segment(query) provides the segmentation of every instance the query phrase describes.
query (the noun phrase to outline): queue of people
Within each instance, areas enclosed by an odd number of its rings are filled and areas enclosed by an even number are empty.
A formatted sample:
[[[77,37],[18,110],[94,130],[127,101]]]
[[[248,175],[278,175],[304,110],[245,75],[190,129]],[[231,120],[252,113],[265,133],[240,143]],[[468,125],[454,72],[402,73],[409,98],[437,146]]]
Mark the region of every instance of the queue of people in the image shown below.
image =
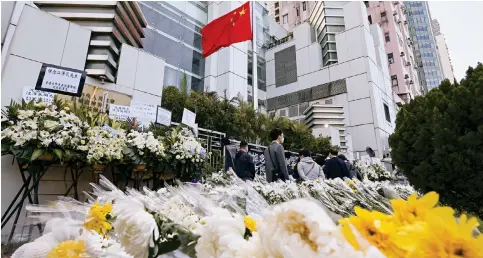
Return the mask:
[[[283,146],[284,140],[284,135],[281,129],[275,128],[270,133],[270,137],[271,143],[264,152],[265,160],[265,168],[266,178],[268,182],[272,182],[280,180],[285,181],[290,179],[289,174],[298,181],[304,181],[322,179],[349,178],[355,178],[362,180],[361,174],[349,161],[343,154],[339,154],[337,150],[329,150],[328,157],[324,162],[319,155],[314,161],[311,151],[305,148],[299,152],[299,158],[297,163],[290,174],[285,161],[285,151]],[[234,170],[238,177],[245,181],[254,179],[255,175],[255,165],[252,157],[248,152],[248,145],[244,140],[240,144],[239,149],[235,156],[234,165]]]

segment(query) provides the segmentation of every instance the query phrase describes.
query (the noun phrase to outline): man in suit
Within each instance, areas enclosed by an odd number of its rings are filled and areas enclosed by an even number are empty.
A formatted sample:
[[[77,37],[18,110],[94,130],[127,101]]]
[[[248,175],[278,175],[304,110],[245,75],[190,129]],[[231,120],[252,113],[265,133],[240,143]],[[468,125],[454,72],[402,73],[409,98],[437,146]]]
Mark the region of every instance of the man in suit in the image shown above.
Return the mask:
[[[264,153],[266,164],[265,162],[266,177],[268,182],[273,182],[279,180],[279,179],[284,181],[289,179],[288,171],[287,166],[285,160],[284,149],[282,145],[284,138],[283,133],[281,129],[275,128],[270,133],[270,138],[272,142],[265,151]]]
[[[329,179],[342,178],[340,179],[346,178],[344,177],[350,178],[350,174],[348,169],[343,160],[338,157],[337,158],[338,152],[339,151],[332,149],[331,149],[329,153],[329,158],[325,163],[323,170],[326,175],[326,178]]]

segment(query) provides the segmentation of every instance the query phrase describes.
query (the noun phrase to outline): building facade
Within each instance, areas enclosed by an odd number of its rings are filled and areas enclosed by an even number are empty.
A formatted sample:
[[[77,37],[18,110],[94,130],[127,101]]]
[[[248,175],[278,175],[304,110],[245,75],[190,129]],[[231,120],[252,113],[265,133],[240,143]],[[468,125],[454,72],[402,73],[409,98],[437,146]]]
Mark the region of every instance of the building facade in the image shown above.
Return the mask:
[[[450,57],[449,52],[444,35],[444,34],[441,33],[440,26],[439,22],[435,19],[433,21],[432,19],[432,24],[433,32],[435,36],[436,45],[438,53],[440,60],[442,70],[444,79],[447,79],[451,81],[455,80],[453,68]]]
[[[342,7],[347,2],[337,1],[317,1],[309,17],[309,22],[314,29],[315,38],[322,48],[322,56],[323,66],[326,66],[337,63],[338,59],[335,35],[345,30],[344,21],[344,12]]]
[[[269,15],[276,23],[280,24],[283,28],[289,32],[292,32],[293,28],[308,20],[312,11],[316,4],[316,1],[270,1],[268,3]]]
[[[387,55],[392,88],[397,97],[395,97],[397,104],[403,104],[408,103],[417,96],[421,95],[422,90],[419,82],[417,68],[418,68],[413,51],[413,43],[410,37],[408,24],[406,10],[402,2],[396,1],[388,1],[384,2],[378,1],[369,1],[365,3],[368,13],[368,20],[370,24],[378,24],[382,29],[384,36],[384,44]]]
[[[432,21],[428,3],[424,1],[409,1],[404,3],[408,14],[409,30],[413,43],[413,47],[415,54],[415,60],[418,66],[418,75],[420,83],[424,90],[426,92],[439,85],[443,79],[443,74],[437,49],[435,38],[433,33],[431,21]]]
[[[267,72],[267,102],[269,114],[280,116],[306,123],[315,128],[322,134],[338,132],[340,145],[345,152],[351,148],[355,158],[365,154],[366,147],[370,147],[376,151],[377,156],[382,158],[382,153],[388,150],[388,137],[393,132],[395,125],[396,105],[394,101],[384,43],[383,33],[378,25],[369,25],[366,8],[362,2],[347,2],[342,5],[344,21],[344,30],[334,36],[337,47],[338,63],[324,66],[321,46],[314,36],[312,26],[308,23],[304,23],[294,28],[293,37],[273,47],[266,52]],[[315,114],[306,117],[305,111],[312,105],[322,105]],[[340,113],[333,113],[342,111],[343,119],[340,119]],[[332,127],[336,130],[320,129]]]

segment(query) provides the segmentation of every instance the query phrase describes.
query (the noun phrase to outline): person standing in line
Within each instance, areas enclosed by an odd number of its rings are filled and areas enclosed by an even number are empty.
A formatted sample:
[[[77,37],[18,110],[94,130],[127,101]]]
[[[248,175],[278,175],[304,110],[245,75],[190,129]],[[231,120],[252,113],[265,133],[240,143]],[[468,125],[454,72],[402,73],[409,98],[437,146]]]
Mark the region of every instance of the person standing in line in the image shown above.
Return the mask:
[[[311,152],[307,149],[305,149],[301,152],[300,161],[297,165],[298,174],[299,174],[301,180],[306,181],[311,180],[315,180],[319,178],[323,179],[325,178],[324,173],[322,169],[311,157]]]
[[[255,174],[255,165],[253,161],[253,157],[248,153],[248,146],[247,142],[243,141],[240,144],[240,148],[238,152],[236,153],[235,158],[235,172],[239,178],[240,178],[245,181],[249,180],[250,181],[254,180]]]
[[[350,174],[345,163],[338,156],[337,158],[338,152],[339,151],[332,149],[329,152],[329,158],[326,162],[323,168],[324,173],[326,174],[326,178],[329,179],[342,178],[340,179],[346,178],[350,178]]]
[[[353,165],[351,163],[346,157],[345,155],[341,154],[339,154],[338,156],[343,162],[344,160],[345,166],[346,164],[348,171],[349,169],[350,178],[353,179],[357,178],[357,179],[362,181],[362,176],[356,167]]]
[[[267,148],[264,153],[266,164],[266,177],[268,182],[274,182],[280,179],[284,181],[289,180],[289,177],[287,167],[285,160],[284,149],[282,145],[284,141],[284,137],[283,133],[281,129],[276,128],[270,131],[270,138],[272,142]]]

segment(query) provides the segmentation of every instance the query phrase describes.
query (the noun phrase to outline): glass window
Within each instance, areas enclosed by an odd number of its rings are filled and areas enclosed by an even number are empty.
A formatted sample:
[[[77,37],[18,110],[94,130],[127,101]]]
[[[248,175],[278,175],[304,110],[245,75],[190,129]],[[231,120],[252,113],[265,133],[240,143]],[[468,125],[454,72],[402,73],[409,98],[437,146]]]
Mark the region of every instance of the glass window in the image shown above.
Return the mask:
[[[392,75],[391,77],[392,85],[393,87],[398,86],[398,82],[397,75]]]
[[[296,8],[296,15],[299,16],[300,16],[299,12],[299,8]]]
[[[385,117],[388,122],[391,122],[390,114],[389,109],[387,104],[383,103],[384,107]]]
[[[390,37],[389,32],[386,32],[385,35],[385,40],[386,42],[390,42]]]
[[[388,56],[388,60],[389,64],[393,64],[394,62],[394,58],[393,53],[390,53],[386,56]]]
[[[372,24],[372,18],[370,14],[368,17],[369,24]]]
[[[302,2],[302,6],[304,12],[305,11],[307,10],[307,4],[304,0],[304,2]]]
[[[386,17],[386,12],[381,12],[381,18]]]
[[[288,15],[286,14],[284,15],[283,16],[283,24],[287,24],[288,22]]]

